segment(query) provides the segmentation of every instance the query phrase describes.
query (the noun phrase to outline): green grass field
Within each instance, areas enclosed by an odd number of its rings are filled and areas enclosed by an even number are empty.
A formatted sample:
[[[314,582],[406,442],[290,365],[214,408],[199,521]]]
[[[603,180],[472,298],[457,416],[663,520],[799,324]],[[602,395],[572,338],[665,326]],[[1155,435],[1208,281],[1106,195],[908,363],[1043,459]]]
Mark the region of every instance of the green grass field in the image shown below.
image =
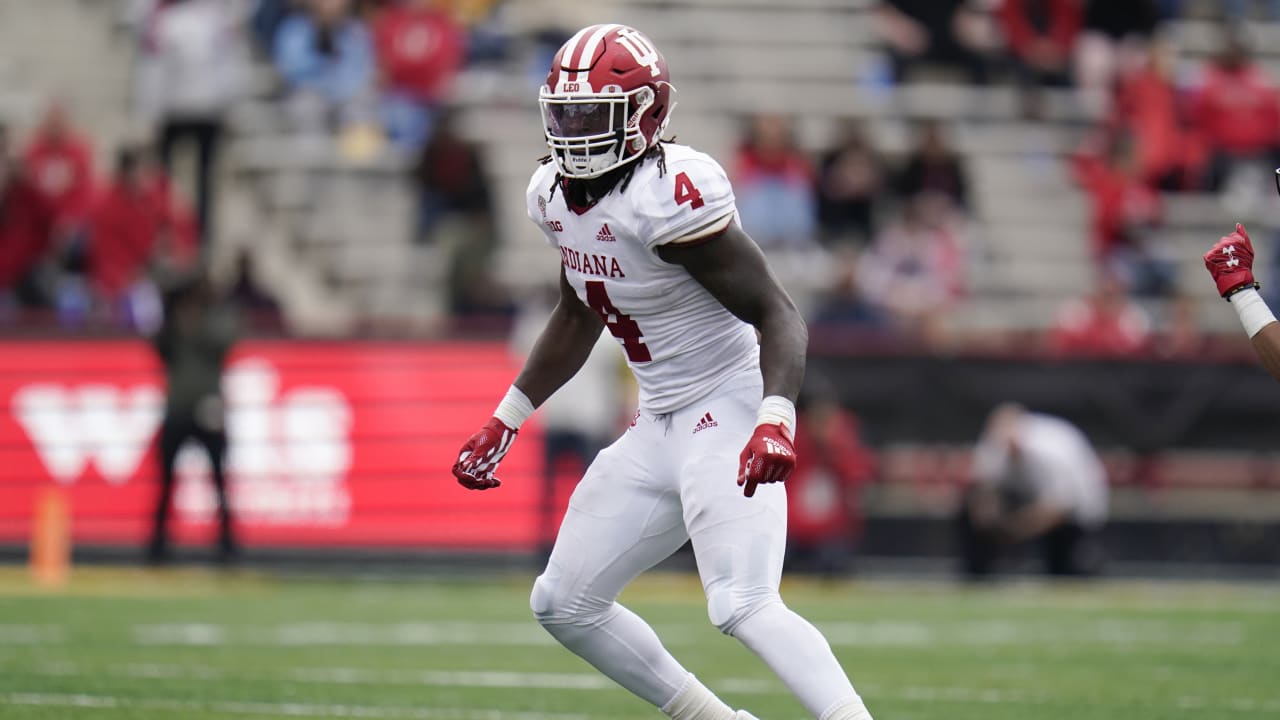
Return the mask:
[[[662,717],[553,643],[527,613],[527,576],[485,580],[289,580],[251,573],[227,575],[195,571],[79,570],[67,589],[52,594],[31,589],[21,568],[0,569],[0,718],[58,719],[358,718],[380,720],[552,720]],[[1110,583],[1073,586],[1018,584],[974,590],[946,584],[875,581],[826,586],[789,581],[783,596],[824,630],[878,720],[1051,719],[1280,718],[1280,586]],[[695,577],[659,575],[641,579],[622,599],[653,623],[675,654],[725,699],[768,720],[804,718],[804,712],[760,662],[708,625]]]

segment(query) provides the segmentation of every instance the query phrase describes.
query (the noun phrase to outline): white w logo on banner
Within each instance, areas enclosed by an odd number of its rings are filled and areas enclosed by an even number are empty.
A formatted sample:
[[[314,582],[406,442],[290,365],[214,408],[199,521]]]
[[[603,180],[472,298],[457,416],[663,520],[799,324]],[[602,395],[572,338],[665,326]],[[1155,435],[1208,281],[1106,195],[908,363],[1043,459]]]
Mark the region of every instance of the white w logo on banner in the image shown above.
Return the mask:
[[[53,384],[33,384],[21,388],[12,398],[12,411],[32,441],[50,475],[60,483],[69,484],[78,479],[91,462],[106,481],[115,484],[126,482],[136,471],[154,436],[161,417],[162,393],[153,385],[141,385],[127,391],[109,385],[91,384],[71,388]]]
[[[617,32],[618,40],[633,56],[638,64],[649,67],[652,77],[660,75],[661,70],[658,64],[660,58],[656,49],[640,32],[632,28],[624,28]]]

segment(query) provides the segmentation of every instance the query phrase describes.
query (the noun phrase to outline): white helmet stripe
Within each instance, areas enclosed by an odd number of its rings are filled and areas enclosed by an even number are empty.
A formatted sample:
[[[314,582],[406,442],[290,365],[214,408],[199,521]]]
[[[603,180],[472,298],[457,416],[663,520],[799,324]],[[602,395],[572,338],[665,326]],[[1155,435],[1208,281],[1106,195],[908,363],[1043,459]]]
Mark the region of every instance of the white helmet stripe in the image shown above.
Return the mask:
[[[582,39],[596,26],[588,26],[578,31],[564,46],[565,50],[561,58],[561,62],[562,68],[576,68],[575,57],[581,49]]]
[[[622,26],[618,24],[606,24],[599,27],[590,37],[582,47],[582,52],[579,58],[577,67],[586,68],[578,72],[574,80],[580,83],[589,83],[589,70],[587,66],[597,49],[606,34]]]

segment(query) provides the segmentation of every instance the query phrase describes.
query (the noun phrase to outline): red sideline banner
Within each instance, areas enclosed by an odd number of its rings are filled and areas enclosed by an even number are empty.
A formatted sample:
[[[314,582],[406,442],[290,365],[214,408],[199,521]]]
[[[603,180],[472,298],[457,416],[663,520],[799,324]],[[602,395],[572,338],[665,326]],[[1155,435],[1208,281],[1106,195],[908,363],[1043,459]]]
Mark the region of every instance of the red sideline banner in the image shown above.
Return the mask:
[[[448,471],[466,437],[486,420],[519,368],[501,343],[419,344],[281,341],[244,343],[233,356],[223,380],[228,408],[230,496],[242,542],[250,546],[333,546],[512,549],[532,547],[536,542],[542,442],[537,426],[528,423],[502,466],[503,488],[483,493],[467,491],[456,484]],[[163,374],[149,347],[141,341],[0,342],[0,543],[26,543],[41,489],[62,486],[70,501],[74,542],[92,544],[142,544],[147,536],[158,488],[155,439],[163,411]],[[204,452],[190,444],[179,457],[171,528],[178,542],[205,542],[213,538],[214,498]]]

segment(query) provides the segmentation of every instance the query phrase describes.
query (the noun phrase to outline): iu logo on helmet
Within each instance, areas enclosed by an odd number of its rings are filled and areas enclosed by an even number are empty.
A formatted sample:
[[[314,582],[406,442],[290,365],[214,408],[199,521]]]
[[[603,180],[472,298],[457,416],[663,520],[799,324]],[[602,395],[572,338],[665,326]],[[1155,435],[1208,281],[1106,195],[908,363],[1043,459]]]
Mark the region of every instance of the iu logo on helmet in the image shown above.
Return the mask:
[[[624,28],[617,31],[618,42],[632,54],[638,65],[647,66],[651,71],[652,76],[659,76],[661,72],[659,65],[660,57],[655,47],[638,31],[633,28]]]

